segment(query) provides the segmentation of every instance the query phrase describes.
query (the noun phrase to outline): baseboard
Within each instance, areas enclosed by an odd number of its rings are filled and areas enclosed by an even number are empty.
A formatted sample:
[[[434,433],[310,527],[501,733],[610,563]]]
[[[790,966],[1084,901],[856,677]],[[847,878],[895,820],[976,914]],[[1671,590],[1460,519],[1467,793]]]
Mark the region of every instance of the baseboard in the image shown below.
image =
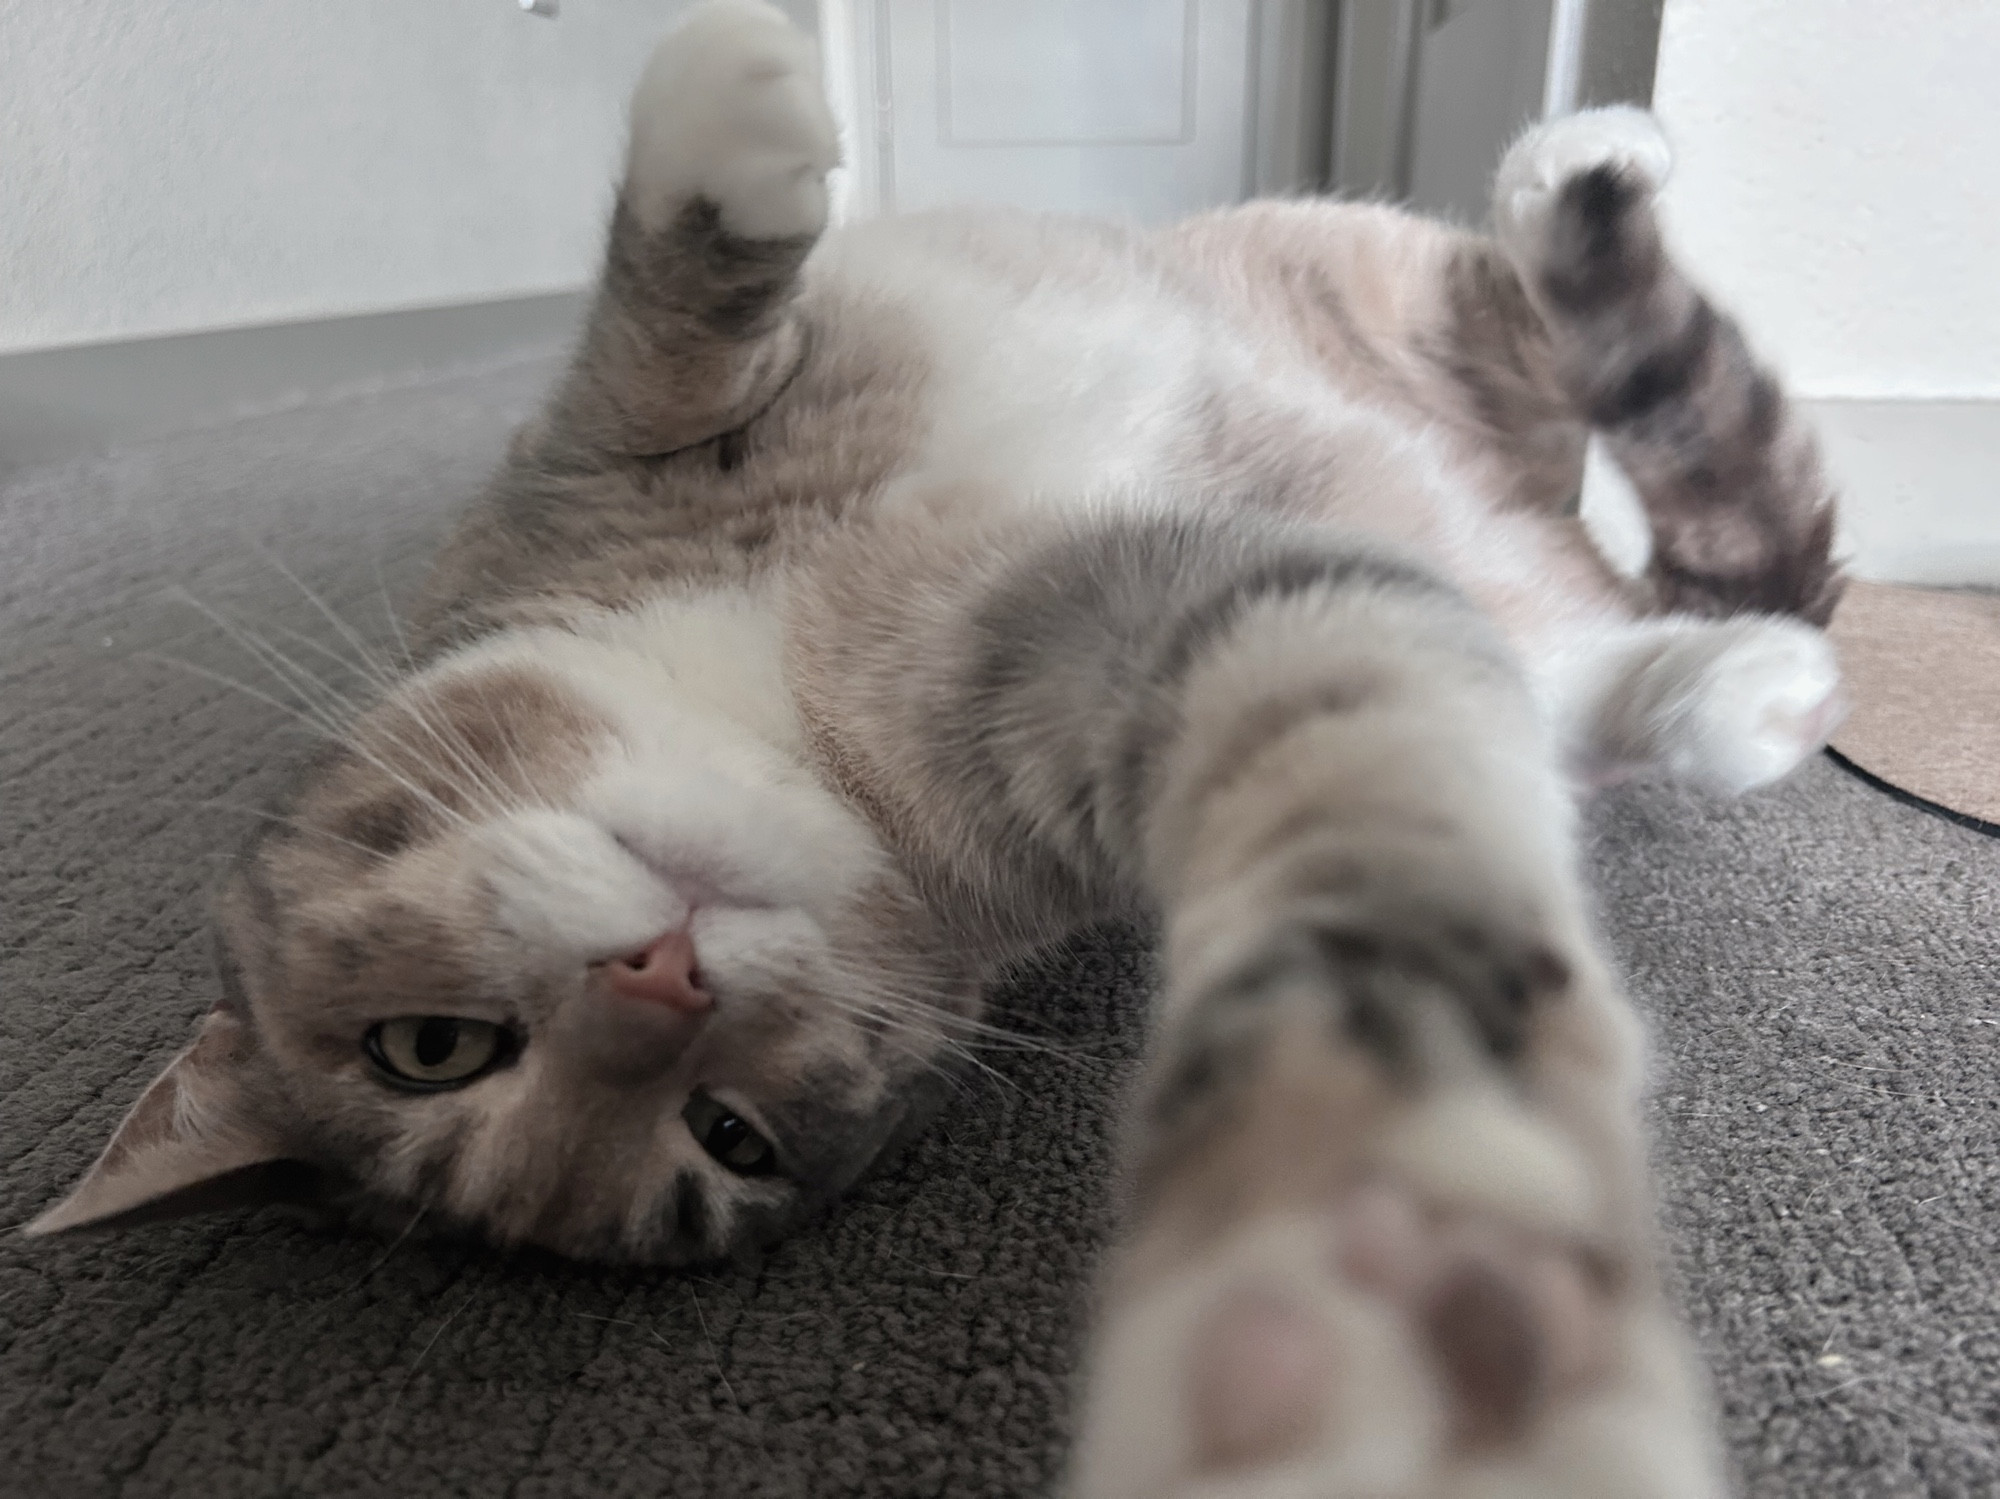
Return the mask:
[[[560,350],[571,340],[583,309],[584,293],[571,292],[275,325],[182,334],[0,356],[0,472],[50,463],[130,441],[442,372]]]
[[[1825,399],[1802,402],[1822,437],[1830,467],[1842,493],[1843,548],[1856,575],[1877,581],[1938,585],[2000,585],[2000,400],[1875,400]]]

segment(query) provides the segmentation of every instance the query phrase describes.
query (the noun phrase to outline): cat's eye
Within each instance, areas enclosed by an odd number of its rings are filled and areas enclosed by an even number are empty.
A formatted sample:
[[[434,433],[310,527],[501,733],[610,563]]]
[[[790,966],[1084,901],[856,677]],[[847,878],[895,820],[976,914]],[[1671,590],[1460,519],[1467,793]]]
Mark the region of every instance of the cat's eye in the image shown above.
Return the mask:
[[[379,1023],[368,1031],[363,1044],[372,1061],[396,1083],[421,1089],[440,1089],[461,1086],[476,1079],[504,1059],[510,1050],[508,1033],[498,1025],[483,1020],[433,1016],[399,1018]]]
[[[713,1159],[738,1175],[753,1176],[769,1174],[776,1166],[775,1151],[769,1142],[740,1116],[703,1091],[698,1090],[690,1096],[682,1115],[691,1132]]]

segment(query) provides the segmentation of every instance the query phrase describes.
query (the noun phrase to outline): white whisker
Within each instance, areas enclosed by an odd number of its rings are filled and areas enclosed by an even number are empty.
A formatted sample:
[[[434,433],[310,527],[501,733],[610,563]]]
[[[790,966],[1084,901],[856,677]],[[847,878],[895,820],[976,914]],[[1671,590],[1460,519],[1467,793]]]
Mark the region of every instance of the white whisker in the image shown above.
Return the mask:
[[[272,812],[222,800],[206,800],[170,798],[184,805],[225,811],[288,827],[300,833],[349,847],[373,860],[379,861],[383,856],[381,852],[327,830],[314,827],[298,819]]]
[[[471,829],[476,823],[363,746],[351,733],[351,725],[361,710],[351,699],[266,640],[182,588],[174,592],[224,632],[288,690],[295,692],[318,717],[310,722],[327,737],[346,744],[437,811]],[[415,746],[384,728],[378,731],[394,747],[416,759],[422,759]],[[453,776],[452,786],[477,804],[476,789],[489,799],[495,794],[489,788],[471,786]],[[247,691],[245,684],[211,673],[215,679]],[[488,812],[504,810],[504,804],[485,808]]]
[[[305,597],[349,644],[360,661],[377,674],[378,680],[386,684],[393,682],[394,678],[387,668],[387,663],[376,662],[370,647],[362,636],[351,626],[314,590],[300,578],[272,551],[254,538],[250,538],[251,543],[261,556]]]
[[[326,721],[230,676],[182,659],[153,652],[142,652],[140,657],[162,662],[248,696],[297,721],[319,737],[344,744],[345,734],[341,725]],[[472,821],[366,749],[355,746],[356,752],[396,783],[440,815],[470,827],[477,826]]]
[[[307,599],[355,653],[354,661],[291,627],[276,625],[284,634],[355,675],[385,697],[393,694],[398,683],[388,664],[378,660],[364,639],[322,598],[267,549],[258,546],[259,553]],[[184,588],[175,591],[247,650],[259,655],[267,669],[284,681],[286,674],[273,662],[281,664],[292,675],[288,686],[304,695],[309,687],[329,699],[351,720],[360,717],[363,706],[242,624],[207,606]],[[492,813],[504,811],[512,800],[503,787],[478,765],[468,748],[453,746],[420,711],[411,710],[410,715],[452,759],[458,774],[453,780],[458,790],[468,793],[478,790],[491,804],[486,810]],[[416,747],[393,737],[396,746],[417,757]]]
[[[405,631],[393,605],[382,569],[381,556],[378,548],[373,558],[372,566],[382,603],[384,615],[395,639],[402,671],[407,673],[415,671],[415,658]]]

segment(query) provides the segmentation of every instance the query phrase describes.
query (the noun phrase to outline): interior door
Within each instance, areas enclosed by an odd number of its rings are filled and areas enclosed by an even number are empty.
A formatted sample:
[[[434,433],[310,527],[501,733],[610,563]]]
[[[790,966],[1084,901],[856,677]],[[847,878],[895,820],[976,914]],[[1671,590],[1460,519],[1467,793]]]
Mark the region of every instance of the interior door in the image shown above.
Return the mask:
[[[863,0],[851,40],[862,83],[856,104],[863,210],[900,211],[964,201],[1000,202],[1033,208],[1116,214],[1157,221],[1241,199],[1257,185],[1252,133],[1258,10],[1255,0]]]

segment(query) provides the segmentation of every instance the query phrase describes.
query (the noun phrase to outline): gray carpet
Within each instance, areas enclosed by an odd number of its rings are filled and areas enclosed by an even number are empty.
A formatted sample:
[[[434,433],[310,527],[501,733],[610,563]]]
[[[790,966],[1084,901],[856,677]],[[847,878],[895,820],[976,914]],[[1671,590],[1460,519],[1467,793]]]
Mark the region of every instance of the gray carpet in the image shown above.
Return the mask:
[[[1052,1049],[994,1056],[997,1079],[958,1105],[911,1155],[751,1276],[614,1273],[457,1247],[323,1235],[271,1215],[221,1218],[51,1245],[0,1238],[0,1490],[11,1495],[1028,1496],[1046,1492],[1063,1454],[1065,1398],[1087,1274],[1100,1244],[1109,1110],[1134,1053],[1148,970],[1128,938],[1086,940],[1006,998]],[[1677,1265],[1719,1389],[1744,1491],[1757,1496],[1988,1495],[2000,1490],[2000,844],[1893,803],[1820,762],[1784,789],[1727,807],[1656,789],[1618,793],[1594,812],[1591,845],[1607,926],[1659,1037],[1655,1119]],[[166,591],[176,585],[270,633],[333,634],[285,571],[379,638],[384,597],[408,589],[447,512],[474,488],[550,369],[533,362],[251,419],[0,482],[0,859],[5,881],[0,1006],[0,1225],[26,1221],[70,1180],[209,999],[203,894],[297,735],[277,709],[163,660],[253,678],[221,629]]]

